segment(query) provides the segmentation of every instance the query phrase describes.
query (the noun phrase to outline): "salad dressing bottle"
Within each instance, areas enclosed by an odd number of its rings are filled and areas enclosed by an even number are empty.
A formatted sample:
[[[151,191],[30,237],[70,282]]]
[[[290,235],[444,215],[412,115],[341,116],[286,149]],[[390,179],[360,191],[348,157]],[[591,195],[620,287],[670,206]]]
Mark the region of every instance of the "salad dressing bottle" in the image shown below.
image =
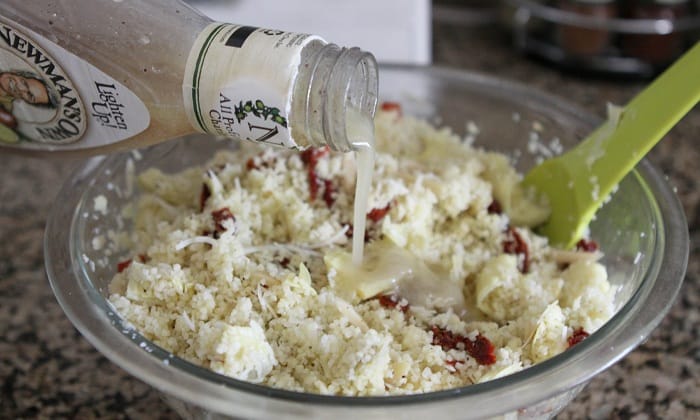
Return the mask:
[[[343,48],[325,41],[318,36],[215,22],[178,0],[53,0],[49,1],[3,0],[0,4],[0,149],[38,154],[59,153],[86,155],[145,146],[195,132],[200,132],[292,148],[327,145],[332,149],[346,152],[354,149],[348,126],[351,114],[369,122],[373,118],[377,101],[377,63],[372,55],[357,48]]]

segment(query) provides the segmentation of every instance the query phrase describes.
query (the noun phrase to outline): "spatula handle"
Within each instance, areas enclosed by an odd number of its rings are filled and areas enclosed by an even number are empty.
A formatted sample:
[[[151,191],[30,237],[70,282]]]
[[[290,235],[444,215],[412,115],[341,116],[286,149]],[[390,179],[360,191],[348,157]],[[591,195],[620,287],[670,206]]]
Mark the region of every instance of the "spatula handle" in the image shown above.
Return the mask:
[[[597,156],[591,169],[597,176],[602,192],[616,185],[674,125],[696,105],[700,99],[700,41],[661,75],[629,102],[618,121],[609,121],[598,129],[596,133],[588,138],[580,153]]]

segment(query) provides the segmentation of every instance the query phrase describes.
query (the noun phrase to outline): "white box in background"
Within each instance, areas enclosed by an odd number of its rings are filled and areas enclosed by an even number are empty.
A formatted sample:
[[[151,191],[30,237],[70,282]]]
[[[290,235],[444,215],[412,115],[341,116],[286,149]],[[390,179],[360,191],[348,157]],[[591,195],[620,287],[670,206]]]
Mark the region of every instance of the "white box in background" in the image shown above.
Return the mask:
[[[328,0],[187,0],[190,4],[214,20],[277,29],[316,34],[331,42],[348,47],[356,46],[373,53],[380,63],[429,64],[432,58],[431,43],[432,39],[431,12],[431,0],[358,0],[350,1]]]

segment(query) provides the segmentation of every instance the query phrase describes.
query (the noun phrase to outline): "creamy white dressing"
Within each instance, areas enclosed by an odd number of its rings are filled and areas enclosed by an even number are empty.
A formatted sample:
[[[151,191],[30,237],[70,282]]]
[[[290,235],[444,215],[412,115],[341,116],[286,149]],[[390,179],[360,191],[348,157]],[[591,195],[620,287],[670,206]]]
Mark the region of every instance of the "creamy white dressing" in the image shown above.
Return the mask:
[[[404,299],[411,305],[441,310],[453,309],[457,313],[462,313],[467,309],[460,284],[449,279],[448,275],[440,270],[429,267],[412,253],[395,245],[390,241],[385,239],[368,244],[362,266],[352,263],[350,255],[342,252],[326,255],[326,263],[335,269],[334,287],[343,295],[349,298],[353,297],[358,300],[365,300],[381,294],[394,294]]]
[[[359,266],[363,263],[364,242],[369,194],[373,177],[375,156],[374,145],[374,127],[372,119],[366,117],[355,111],[349,111],[348,115],[347,134],[354,149],[357,170],[353,216],[353,245],[352,250],[353,264]]]
[[[395,264],[408,268],[403,276],[395,278],[395,287],[394,292],[400,297],[407,300],[409,304],[443,311],[451,309],[460,314],[465,308],[464,296],[460,285],[450,280],[446,274],[430,268],[418,258],[406,250],[396,247],[394,251],[386,252],[392,254],[392,258],[384,258],[383,261],[388,264]]]
[[[356,163],[356,179],[353,220],[353,230],[352,259],[348,262],[345,257],[333,258],[338,275],[336,283],[347,293],[354,294],[361,299],[367,299],[383,293],[394,293],[406,300],[409,304],[442,310],[452,309],[459,313],[466,310],[464,297],[460,285],[450,280],[446,274],[433,271],[411,253],[387,241],[382,242],[368,248],[365,258],[365,233],[369,194],[371,186],[375,159],[373,121],[351,110],[348,114],[347,133],[354,150]]]
[[[357,179],[356,183],[353,219],[353,240],[352,249],[353,263],[357,266],[362,265],[363,260],[368,202],[369,195],[374,169],[374,148],[368,144],[359,145],[355,144],[355,155],[357,170]]]

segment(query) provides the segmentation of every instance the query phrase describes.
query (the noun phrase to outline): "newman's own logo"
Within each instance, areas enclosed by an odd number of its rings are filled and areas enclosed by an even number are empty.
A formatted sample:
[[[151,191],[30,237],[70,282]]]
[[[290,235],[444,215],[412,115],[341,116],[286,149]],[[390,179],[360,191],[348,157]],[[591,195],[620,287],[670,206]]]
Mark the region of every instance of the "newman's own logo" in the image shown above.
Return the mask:
[[[75,142],[81,138],[86,130],[85,110],[81,98],[68,76],[50,55],[29,37],[7,24],[0,22],[0,142],[13,143],[28,141],[55,144],[63,144]]]

